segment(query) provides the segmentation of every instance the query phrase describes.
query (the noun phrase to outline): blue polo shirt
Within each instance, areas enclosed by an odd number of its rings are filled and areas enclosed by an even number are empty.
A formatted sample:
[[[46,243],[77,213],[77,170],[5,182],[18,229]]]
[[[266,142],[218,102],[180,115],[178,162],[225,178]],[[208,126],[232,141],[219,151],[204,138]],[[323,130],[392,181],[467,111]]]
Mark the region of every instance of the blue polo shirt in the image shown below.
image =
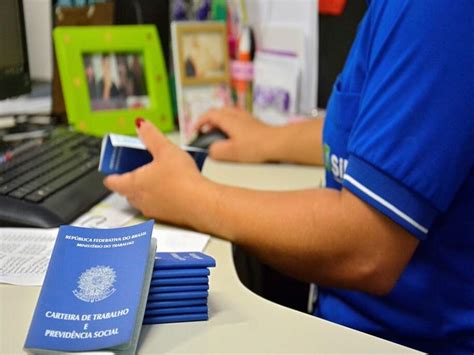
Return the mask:
[[[474,353],[474,34],[474,0],[374,0],[370,4],[342,72],[335,83],[329,103],[323,134],[327,188],[347,189],[407,230],[421,242],[393,290],[387,296],[377,297],[363,293],[331,288],[321,288],[316,313],[320,317],[430,353]]]

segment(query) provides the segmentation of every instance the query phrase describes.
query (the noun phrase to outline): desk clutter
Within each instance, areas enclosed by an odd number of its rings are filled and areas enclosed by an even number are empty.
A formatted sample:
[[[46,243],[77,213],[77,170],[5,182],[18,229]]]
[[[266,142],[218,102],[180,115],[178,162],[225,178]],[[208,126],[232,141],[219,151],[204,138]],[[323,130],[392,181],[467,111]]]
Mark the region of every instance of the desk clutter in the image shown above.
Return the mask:
[[[210,273],[209,268],[216,266],[215,260],[211,257],[199,252],[187,252],[185,253],[156,253],[155,262],[143,324],[152,324],[195,321],[202,321],[208,319],[208,308],[207,304],[209,285],[209,281],[208,277]]]
[[[208,320],[208,309],[207,305],[209,268],[215,266],[215,259],[200,252],[188,252],[156,253],[156,239],[152,238],[153,220],[133,226],[109,229],[100,229],[65,226],[60,227],[41,291],[23,349],[30,353],[75,352],[105,350],[118,354],[135,354],[142,324],[150,324]]]
[[[318,3],[310,0],[281,0],[277,1],[255,0],[194,0],[186,1],[176,0],[171,3],[172,13],[171,36],[173,59],[173,69],[181,144],[187,145],[195,139],[198,134],[195,123],[201,115],[210,109],[233,105],[251,112],[258,118],[271,125],[283,125],[303,117],[317,116],[318,20]]]

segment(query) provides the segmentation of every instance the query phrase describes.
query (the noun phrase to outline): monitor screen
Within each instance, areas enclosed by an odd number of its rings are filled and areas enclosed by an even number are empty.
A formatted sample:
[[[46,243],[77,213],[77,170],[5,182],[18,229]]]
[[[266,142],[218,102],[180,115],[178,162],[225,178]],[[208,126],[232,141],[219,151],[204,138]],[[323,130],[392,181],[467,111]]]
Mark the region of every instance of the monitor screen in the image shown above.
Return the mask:
[[[142,53],[135,53],[131,52],[123,53],[118,52],[116,53],[86,53],[82,56],[88,87],[88,92],[91,104],[91,111],[113,110],[124,109],[141,109],[149,107],[149,100],[145,81],[143,57]]]
[[[17,96],[29,92],[31,84],[30,83],[26,45],[25,25],[24,22],[22,0],[0,0],[0,99]]]

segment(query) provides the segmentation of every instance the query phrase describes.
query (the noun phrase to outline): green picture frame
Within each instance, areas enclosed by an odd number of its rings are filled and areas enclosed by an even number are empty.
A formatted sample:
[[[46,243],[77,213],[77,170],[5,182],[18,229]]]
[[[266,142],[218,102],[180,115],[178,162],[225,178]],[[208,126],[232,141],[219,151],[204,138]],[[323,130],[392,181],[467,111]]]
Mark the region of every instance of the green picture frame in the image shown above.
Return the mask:
[[[68,119],[69,123],[79,131],[99,136],[112,132],[121,134],[136,135],[134,120],[139,117],[152,121],[163,133],[175,130],[165,62],[162,54],[161,47],[155,26],[149,25],[131,25],[129,26],[99,26],[57,27],[53,33],[56,54]],[[128,85],[122,85],[125,81]]]

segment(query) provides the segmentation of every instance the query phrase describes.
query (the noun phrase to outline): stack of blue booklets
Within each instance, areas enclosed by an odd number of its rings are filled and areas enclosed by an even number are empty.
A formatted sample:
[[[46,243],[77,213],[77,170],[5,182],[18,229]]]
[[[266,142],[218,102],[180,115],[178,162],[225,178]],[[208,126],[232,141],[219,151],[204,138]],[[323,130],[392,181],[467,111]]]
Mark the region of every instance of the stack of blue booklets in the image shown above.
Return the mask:
[[[24,347],[27,352],[45,354],[94,351],[106,351],[118,354],[135,354],[147,301],[156,252],[156,240],[151,238],[153,229],[153,220],[135,226],[111,229],[95,229],[61,225],[55,244]]]
[[[215,261],[212,257],[200,252],[177,252],[163,253],[156,253],[154,267],[152,275],[151,285],[149,291],[144,320],[143,324],[152,324],[195,321],[203,321],[208,319],[208,308],[207,301],[208,297],[210,268],[216,265]]]

